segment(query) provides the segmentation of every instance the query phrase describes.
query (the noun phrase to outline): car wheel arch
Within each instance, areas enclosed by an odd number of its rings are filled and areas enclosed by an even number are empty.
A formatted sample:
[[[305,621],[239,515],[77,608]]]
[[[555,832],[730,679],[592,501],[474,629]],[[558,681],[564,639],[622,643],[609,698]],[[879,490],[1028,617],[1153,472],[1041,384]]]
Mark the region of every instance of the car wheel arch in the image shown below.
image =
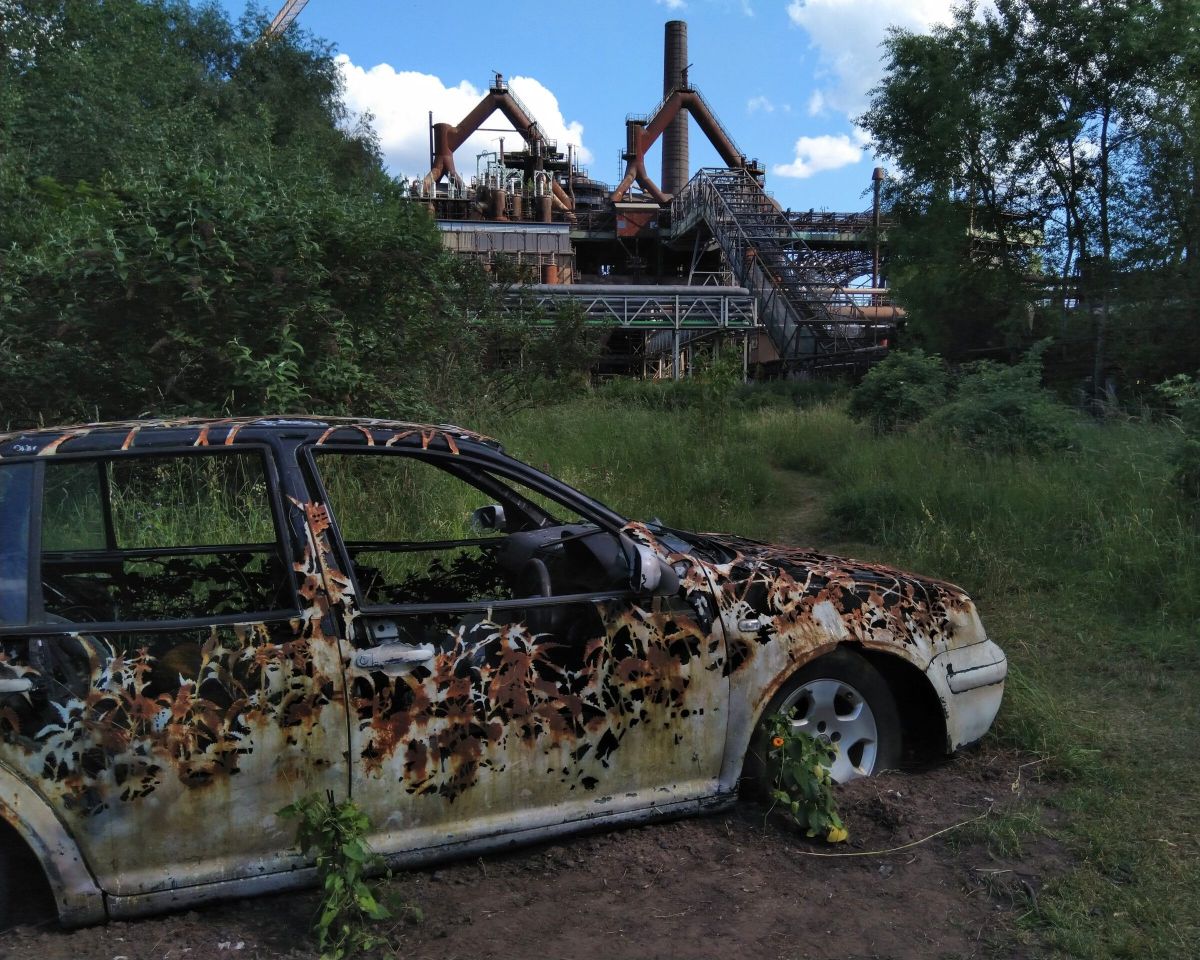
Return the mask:
[[[917,759],[925,761],[948,751],[945,706],[921,665],[901,648],[880,649],[851,641],[825,643],[814,648],[802,659],[796,660],[764,687],[755,704],[736,762],[736,770],[732,782],[745,784],[757,777],[752,754],[754,737],[768,711],[782,690],[803,670],[838,650],[845,650],[858,655],[879,673],[887,686],[897,707],[902,748],[908,758],[915,750]],[[730,782],[728,763],[722,777],[722,782]]]
[[[70,833],[54,813],[49,804],[28,784],[0,765],[0,819],[13,833],[16,839],[27,849],[39,866],[54,900],[59,922],[65,926],[79,926],[104,920],[106,914],[103,894],[83,859],[82,854]]]

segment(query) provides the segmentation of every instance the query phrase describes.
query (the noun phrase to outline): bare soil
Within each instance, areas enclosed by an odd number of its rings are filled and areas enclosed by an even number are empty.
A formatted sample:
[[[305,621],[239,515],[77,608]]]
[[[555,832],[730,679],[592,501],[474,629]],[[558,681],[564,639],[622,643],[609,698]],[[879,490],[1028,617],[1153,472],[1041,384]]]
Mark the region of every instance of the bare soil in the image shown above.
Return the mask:
[[[839,805],[850,832],[849,842],[834,846],[808,839],[751,802],[709,817],[651,824],[403,874],[388,882],[385,897],[415,907],[409,915],[384,924],[391,948],[378,954],[416,960],[566,958],[570,960],[735,957],[899,960],[941,958],[1022,958],[1037,955],[1017,922],[1034,907],[1042,884],[1071,866],[1064,850],[1041,829],[1026,834],[1016,855],[1000,858],[982,840],[986,820],[1049,798],[1051,786],[1037,780],[1038,763],[1018,754],[983,751],[916,772],[889,774],[839,787]],[[317,903],[316,893],[304,892],[227,903],[179,914],[71,931],[39,923],[16,927],[0,936],[0,960],[138,960],[312,958],[317,954],[307,929]],[[1038,806],[1044,819],[1053,817],[1053,808]]]

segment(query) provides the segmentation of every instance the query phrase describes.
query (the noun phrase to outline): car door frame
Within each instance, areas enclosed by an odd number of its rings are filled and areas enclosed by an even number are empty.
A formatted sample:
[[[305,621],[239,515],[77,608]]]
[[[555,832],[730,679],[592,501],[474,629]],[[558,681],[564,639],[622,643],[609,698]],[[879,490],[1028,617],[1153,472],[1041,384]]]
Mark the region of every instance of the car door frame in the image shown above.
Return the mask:
[[[535,809],[504,809],[493,796],[486,798],[473,814],[467,810],[474,805],[457,792],[445,801],[463,813],[456,821],[413,826],[407,820],[402,799],[406,794],[394,782],[389,810],[367,799],[364,806],[373,823],[372,845],[395,862],[421,862],[455,852],[486,849],[520,836],[533,837],[577,829],[582,822],[643,818],[691,809],[717,796],[727,725],[728,679],[720,668],[723,655],[723,632],[712,624],[702,640],[690,634],[687,642],[693,642],[697,692],[708,687],[716,691],[699,703],[675,710],[691,721],[676,719],[676,743],[692,728],[706,731],[692,756],[702,773],[673,790],[669,784],[640,784],[640,789],[622,789],[615,783],[570,803],[563,797]],[[371,638],[364,626],[370,620],[448,612],[475,613],[579,603],[622,605],[643,614],[627,618],[672,626],[675,640],[687,631],[678,624],[693,614],[681,591],[670,598],[656,598],[644,591],[621,589],[549,597],[437,604],[362,604],[353,565],[337,523],[336,506],[328,503],[317,458],[322,454],[405,456],[419,459],[467,462],[504,480],[523,484],[589,520],[621,543],[623,549],[637,551],[639,542],[624,532],[627,522],[608,508],[555,479],[487,447],[461,444],[444,452],[416,446],[385,449],[365,441],[306,443],[297,450],[313,499],[323,502],[339,571],[343,571],[353,607],[345,634],[351,763],[356,779],[350,795],[360,801],[361,751],[355,746],[356,728],[366,722],[356,711],[354,688],[356,675],[379,673],[368,668],[356,670],[356,658]],[[404,674],[426,685],[435,672],[449,669],[439,654],[433,667],[415,666]],[[602,614],[606,632],[617,630],[613,616]],[[579,746],[581,757],[595,743]],[[715,597],[707,597],[714,610]]]
[[[0,626],[0,637],[33,638],[153,634],[182,636],[209,629],[241,633],[249,644],[274,643],[277,631],[309,645],[318,597],[305,599],[297,585],[304,558],[296,538],[308,536],[302,514],[284,502],[286,469],[282,445],[270,437],[243,436],[218,448],[174,443],[131,449],[104,448],[28,458],[34,465],[30,515],[27,612],[26,623]],[[57,623],[47,620],[42,593],[42,513],[46,489],[46,471],[58,462],[103,462],[161,457],[252,456],[262,465],[266,503],[271,515],[274,543],[292,607],[160,620]],[[292,826],[277,816],[279,809],[313,789],[346,797],[349,780],[333,761],[344,757],[346,719],[337,630],[326,632],[330,673],[314,670],[330,685],[322,691],[327,717],[314,721],[328,747],[324,752],[296,744],[291,765],[276,751],[263,751],[261,762],[276,772],[262,779],[280,783],[278,795],[263,800],[253,817],[226,818],[224,808],[204,817],[205,804],[191,812],[192,829],[207,829],[210,818],[222,817],[228,842],[218,847],[206,838],[213,855],[191,862],[174,862],[168,854],[131,872],[98,858],[101,850],[82,842],[93,825],[87,818],[68,816],[41,774],[10,762],[1,765],[41,798],[66,825],[90,875],[104,892],[107,911],[113,918],[207,899],[220,893],[285,888],[311,882],[310,858],[294,848]],[[162,811],[162,795],[180,790],[167,765],[151,806],[138,803],[153,795],[108,798],[105,802],[126,804],[107,821],[106,832],[155,837],[150,844],[170,849],[171,837],[157,838],[152,807]],[[275,847],[263,846],[257,860],[247,860],[236,837],[240,828],[277,840]],[[102,697],[106,673],[91,674],[86,701]],[[119,550],[112,541],[111,504],[105,504],[107,550]],[[206,783],[199,786],[199,798],[212,791]],[[307,762],[308,777],[299,769]],[[184,784],[182,798],[191,793]]]

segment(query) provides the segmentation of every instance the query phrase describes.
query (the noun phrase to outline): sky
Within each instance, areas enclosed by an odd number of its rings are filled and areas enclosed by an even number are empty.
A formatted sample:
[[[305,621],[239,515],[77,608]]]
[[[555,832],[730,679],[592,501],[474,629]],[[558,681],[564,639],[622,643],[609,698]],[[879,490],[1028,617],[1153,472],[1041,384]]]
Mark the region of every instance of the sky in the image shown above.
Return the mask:
[[[614,185],[624,174],[625,115],[650,113],[662,97],[664,23],[675,18],[688,22],[690,82],[702,92],[743,153],[766,164],[768,189],[786,208],[851,211],[869,208],[872,168],[879,164],[853,120],[867,105],[869,91],[882,75],[880,44],[890,24],[919,32],[947,19],[953,0],[598,0],[587,3],[538,3],[398,2],[394,0],[309,0],[296,23],[334,45],[346,85],[347,104],[354,113],[370,112],[390,171],[397,176],[421,176],[428,170],[429,110],[435,122],[458,123],[485,94],[494,72],[501,72],[547,133],[561,144],[572,143],[591,176]],[[456,166],[465,177],[475,172],[478,152],[495,149],[502,132],[477,133],[456,155]],[[691,170],[721,163],[694,122],[691,126]],[[652,178],[660,181],[661,161],[657,145],[646,164]],[[245,0],[219,0],[235,18],[243,12]],[[508,127],[498,113],[485,127]],[[263,0],[272,14],[285,0]]]

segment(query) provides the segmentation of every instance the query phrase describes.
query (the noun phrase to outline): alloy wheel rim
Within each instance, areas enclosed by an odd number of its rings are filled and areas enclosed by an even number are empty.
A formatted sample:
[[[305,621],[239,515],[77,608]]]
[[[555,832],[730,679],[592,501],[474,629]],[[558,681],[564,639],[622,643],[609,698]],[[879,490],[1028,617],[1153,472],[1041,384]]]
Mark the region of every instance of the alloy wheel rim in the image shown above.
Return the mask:
[[[793,707],[792,729],[809,735],[836,748],[834,761],[829,767],[832,779],[840,783],[873,773],[878,755],[878,727],[872,710],[861,693],[849,683],[835,679],[816,679],[801,685],[782,704],[783,711]]]

